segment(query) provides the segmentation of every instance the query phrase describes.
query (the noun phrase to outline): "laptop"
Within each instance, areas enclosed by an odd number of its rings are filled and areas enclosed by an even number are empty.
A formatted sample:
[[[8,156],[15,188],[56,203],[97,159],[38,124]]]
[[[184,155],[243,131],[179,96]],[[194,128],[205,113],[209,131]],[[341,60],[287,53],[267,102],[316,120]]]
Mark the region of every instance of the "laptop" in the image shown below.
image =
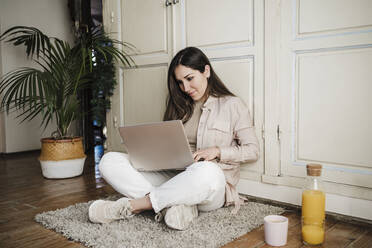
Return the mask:
[[[149,171],[174,170],[183,170],[194,162],[187,138],[181,120],[174,120],[172,121],[168,121],[119,127],[119,131],[133,167],[139,171]]]

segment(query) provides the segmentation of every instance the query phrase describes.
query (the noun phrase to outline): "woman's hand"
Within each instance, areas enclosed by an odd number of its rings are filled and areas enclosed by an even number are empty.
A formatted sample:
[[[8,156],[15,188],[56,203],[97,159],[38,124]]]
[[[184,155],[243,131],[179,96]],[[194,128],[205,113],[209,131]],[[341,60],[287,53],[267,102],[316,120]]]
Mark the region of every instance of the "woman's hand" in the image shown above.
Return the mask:
[[[196,161],[202,160],[209,161],[220,157],[220,149],[217,147],[210,147],[212,148],[202,149],[197,151],[193,153],[194,161],[195,161],[198,162]]]

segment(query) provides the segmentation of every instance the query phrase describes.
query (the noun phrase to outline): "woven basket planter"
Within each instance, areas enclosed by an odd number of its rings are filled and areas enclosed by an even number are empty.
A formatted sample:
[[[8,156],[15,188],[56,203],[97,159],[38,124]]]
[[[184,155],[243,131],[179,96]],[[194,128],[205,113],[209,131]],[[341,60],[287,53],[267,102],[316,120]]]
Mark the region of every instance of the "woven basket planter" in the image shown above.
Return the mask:
[[[86,157],[83,150],[82,137],[75,137],[75,138],[56,140],[52,138],[45,138],[41,139],[42,146],[41,150],[41,154],[39,158],[40,164],[41,162],[42,173],[44,177],[52,179],[61,178],[68,178],[78,176],[82,174]]]

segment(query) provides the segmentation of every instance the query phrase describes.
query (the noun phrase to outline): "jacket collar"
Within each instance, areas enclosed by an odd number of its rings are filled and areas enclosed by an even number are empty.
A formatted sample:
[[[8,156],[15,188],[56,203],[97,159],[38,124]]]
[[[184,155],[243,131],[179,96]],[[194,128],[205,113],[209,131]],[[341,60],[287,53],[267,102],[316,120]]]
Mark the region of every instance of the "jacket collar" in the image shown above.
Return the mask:
[[[209,96],[206,102],[204,103],[203,108],[211,109],[214,105],[215,102],[218,101],[218,98],[213,96]]]

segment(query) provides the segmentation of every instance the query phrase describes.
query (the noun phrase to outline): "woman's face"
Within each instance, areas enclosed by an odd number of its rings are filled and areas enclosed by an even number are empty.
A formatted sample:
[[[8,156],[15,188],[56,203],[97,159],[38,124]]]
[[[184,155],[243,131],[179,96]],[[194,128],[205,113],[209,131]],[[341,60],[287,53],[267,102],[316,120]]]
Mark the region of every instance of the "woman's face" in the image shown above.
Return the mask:
[[[202,99],[205,93],[208,83],[208,79],[210,75],[210,68],[207,64],[203,73],[199,71],[183,65],[178,65],[175,70],[175,76],[181,90],[190,96],[194,101],[198,101]]]

